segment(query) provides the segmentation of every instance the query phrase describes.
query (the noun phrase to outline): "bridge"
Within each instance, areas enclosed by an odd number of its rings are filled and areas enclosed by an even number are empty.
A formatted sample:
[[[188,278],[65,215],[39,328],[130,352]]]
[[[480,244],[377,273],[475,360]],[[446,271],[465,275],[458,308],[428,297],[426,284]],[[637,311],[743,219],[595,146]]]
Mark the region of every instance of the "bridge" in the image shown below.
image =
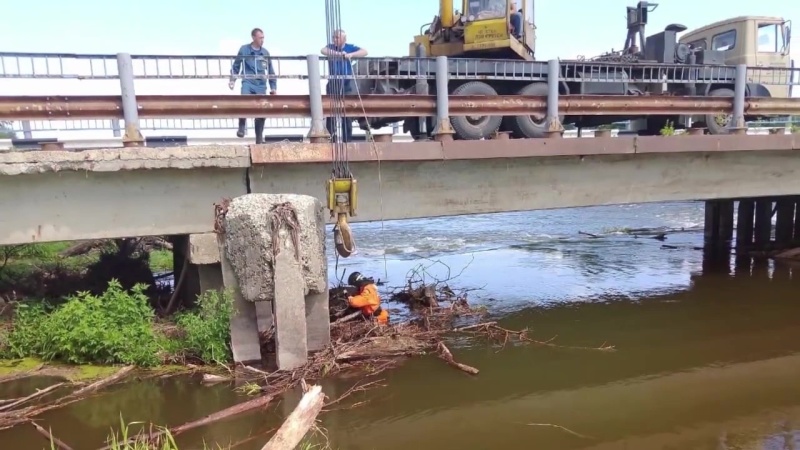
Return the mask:
[[[564,94],[557,88],[564,77],[574,77],[575,70],[562,71],[558,60],[521,69],[546,68],[556,76],[547,77],[548,96],[453,96],[442,88],[434,95],[359,95],[341,100],[351,117],[433,118],[432,139],[408,143],[392,142],[391,135],[345,146],[350,169],[359,182],[358,213],[352,221],[370,221],[599,205],[690,200],[706,200],[706,239],[711,246],[731,242],[735,212],[738,216],[737,245],[765,247],[773,241],[771,219],[777,213],[774,242],[780,246],[800,239],[800,165],[798,136],[779,129],[764,135],[747,135],[746,117],[800,114],[800,101],[754,96],[748,87],[763,71],[742,66],[718,68],[735,84],[731,98]],[[333,161],[330,139],[322,125],[329,108],[320,92],[319,57],[308,56],[307,95],[268,96],[137,96],[131,67],[136,59],[122,53],[115,58],[120,73],[97,75],[101,79],[120,79],[121,95],[0,97],[0,120],[93,119],[124,121],[121,147],[77,151],[63,150],[63,142],[37,143],[47,150],[0,152],[0,203],[10,211],[0,225],[0,245],[53,241],[157,235],[185,236],[191,283],[198,291],[236,285],[230,264],[220,254],[214,231],[214,202],[251,193],[303,193],[323,200]],[[140,120],[163,118],[233,118],[242,116],[310,118],[308,142],[284,141],[258,145],[152,146],[142,134]],[[234,356],[238,362],[259,359],[258,329],[273,325],[273,311],[286,335],[307,337],[308,350],[320,349],[329,341],[326,298],[310,295],[302,302],[249,303],[236,294],[237,316],[231,319]],[[703,129],[691,128],[683,135],[664,129],[661,136],[611,136],[607,130],[598,130],[592,138],[567,139],[560,119],[564,114],[618,117],[622,115],[727,115],[732,119],[715,135],[705,135]],[[511,139],[502,131],[478,140],[454,140],[449,124],[454,117],[528,117],[538,113],[547,123],[547,139]],[[425,78],[446,86],[454,70],[463,66],[467,74],[456,73],[456,79],[469,79],[470,61],[439,59]],[[645,82],[666,82],[688,67],[656,67]],[[496,76],[507,76],[504,62],[482,62],[498,65]],[[617,74],[594,82],[621,82]],[[771,70],[793,81],[790,70]],[[435,61],[419,59],[418,63],[433,66]],[[363,78],[380,80],[384,73]],[[224,72],[207,78],[228,78]]]

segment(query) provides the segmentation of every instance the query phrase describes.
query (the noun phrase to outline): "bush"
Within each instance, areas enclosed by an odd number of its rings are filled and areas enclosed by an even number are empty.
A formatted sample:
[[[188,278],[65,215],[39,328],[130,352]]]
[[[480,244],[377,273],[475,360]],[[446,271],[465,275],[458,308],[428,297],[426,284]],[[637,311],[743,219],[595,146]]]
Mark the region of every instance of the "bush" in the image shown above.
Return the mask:
[[[229,292],[221,292],[211,290],[198,297],[196,311],[185,312],[178,315],[177,324],[182,330],[184,336],[180,343],[183,351],[187,356],[196,358],[206,363],[224,363],[230,361],[232,356],[230,345],[230,317],[233,311],[232,297]]]
[[[48,360],[57,360],[72,363],[118,363],[151,366],[159,363],[157,338],[153,330],[153,312],[144,293],[147,285],[139,284],[133,287],[130,292],[124,291],[117,280],[111,280],[106,291],[98,296],[85,292],[81,292],[67,299],[65,303],[51,311],[46,303],[34,304],[22,304],[18,306],[13,328],[6,338],[7,352],[16,358],[33,356]]]

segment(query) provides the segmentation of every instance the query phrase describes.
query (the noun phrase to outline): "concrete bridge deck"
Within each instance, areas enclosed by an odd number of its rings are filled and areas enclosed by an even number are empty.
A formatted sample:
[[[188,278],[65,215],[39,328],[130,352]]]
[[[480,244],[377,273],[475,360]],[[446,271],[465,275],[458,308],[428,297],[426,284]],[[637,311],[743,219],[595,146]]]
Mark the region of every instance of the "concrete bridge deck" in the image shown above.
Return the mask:
[[[717,199],[800,194],[800,135],[726,136],[629,137],[580,139],[535,139],[402,143],[349,143],[350,168],[359,181],[359,210],[354,222],[627,203]],[[331,176],[330,144],[286,143],[273,144],[152,148],[123,148],[77,151],[0,152],[0,203],[5,209],[0,225],[0,245],[53,241],[152,235],[205,233],[213,230],[213,202],[249,193],[296,193],[325,198],[325,181]]]

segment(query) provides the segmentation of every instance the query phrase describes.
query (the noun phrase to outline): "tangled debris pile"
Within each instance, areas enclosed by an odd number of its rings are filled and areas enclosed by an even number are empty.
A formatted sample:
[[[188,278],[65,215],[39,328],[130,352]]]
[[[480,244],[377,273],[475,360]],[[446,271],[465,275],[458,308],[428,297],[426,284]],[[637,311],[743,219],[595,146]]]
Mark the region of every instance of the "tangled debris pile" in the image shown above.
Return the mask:
[[[266,372],[250,367],[244,369],[254,376],[250,380],[259,384],[263,392],[275,395],[297,386],[303,380],[314,380],[342,373],[359,373],[365,377],[374,375],[399,365],[408,357],[430,354],[434,354],[450,365],[472,375],[478,375],[479,369],[457,362],[443,340],[446,336],[455,333],[488,340],[501,348],[511,343],[540,345],[551,347],[604,351],[614,351],[613,346],[585,347],[564,346],[554,343],[552,339],[544,341],[531,338],[527,329],[511,330],[500,327],[496,321],[484,321],[488,311],[485,307],[474,307],[469,303],[467,295],[470,290],[454,291],[447,283],[461,274],[440,280],[429,275],[430,265],[418,267],[410,272],[405,286],[394,290],[388,298],[390,302],[406,305],[410,318],[384,327],[364,319],[361,313],[347,308],[347,296],[353,294],[352,288],[340,285],[330,290],[331,343],[329,347],[310,356],[307,365],[293,371]],[[268,333],[261,337],[266,351],[274,350],[273,336]],[[432,264],[444,264],[437,261]]]

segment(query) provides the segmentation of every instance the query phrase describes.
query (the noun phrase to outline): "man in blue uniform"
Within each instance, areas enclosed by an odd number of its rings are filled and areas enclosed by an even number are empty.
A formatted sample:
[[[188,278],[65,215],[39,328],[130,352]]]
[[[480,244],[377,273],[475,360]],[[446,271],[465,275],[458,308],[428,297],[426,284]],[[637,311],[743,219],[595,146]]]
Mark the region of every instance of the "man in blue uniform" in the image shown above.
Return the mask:
[[[264,39],[264,32],[259,28],[254,28],[251,33],[252,42],[241,47],[233,64],[229,84],[229,89],[234,90],[236,76],[243,72],[241,95],[266,95],[267,75],[276,75],[273,66],[268,50],[263,47]],[[263,142],[265,118],[255,118],[256,145]],[[239,118],[237,136],[241,138],[246,135],[246,118]],[[277,81],[274,77],[269,79],[270,94],[275,96],[277,89]]]
[[[352,77],[353,73],[351,58],[368,56],[367,50],[346,42],[346,33],[340,29],[334,31],[332,37],[332,42],[321,49],[322,54],[329,57],[329,75],[340,75]],[[340,95],[352,95],[356,93],[352,78],[339,79],[329,80],[326,87],[326,93],[329,95],[336,93]],[[350,142],[352,134],[352,122],[353,118],[343,117],[341,126],[342,130],[342,142]],[[326,118],[326,128],[333,138],[335,134],[335,126],[333,117]],[[334,62],[333,57],[338,57]]]

